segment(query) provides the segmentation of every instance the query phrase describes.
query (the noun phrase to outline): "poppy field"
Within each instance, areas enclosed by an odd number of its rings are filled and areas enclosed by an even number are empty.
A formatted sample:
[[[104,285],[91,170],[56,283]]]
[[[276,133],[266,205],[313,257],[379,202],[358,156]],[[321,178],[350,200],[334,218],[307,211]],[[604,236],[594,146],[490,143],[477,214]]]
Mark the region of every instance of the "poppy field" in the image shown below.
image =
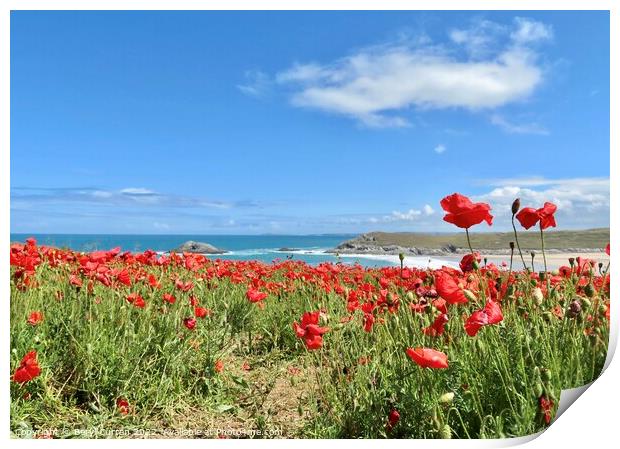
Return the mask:
[[[608,265],[582,258],[569,259],[559,270],[533,272],[529,254],[523,254],[518,245],[519,228],[537,227],[544,259],[544,229],[556,226],[554,204],[522,208],[517,199],[511,209],[515,239],[505,245],[513,251],[503,267],[486,262],[469,237],[469,228],[482,223],[493,224],[489,206],[455,193],[441,200],[445,221],[465,230],[471,251],[462,258],[459,268],[364,267],[339,263],[308,264],[291,260],[272,262],[220,260],[194,254],[128,253],[118,248],[87,253],[38,245],[33,239],[11,245],[10,333],[11,337],[11,429],[15,437],[68,437],[71,430],[90,428],[104,431],[127,430],[126,435],[141,436],[139,429],[157,429],[147,436],[165,438],[167,430],[204,431],[200,437],[236,437],[379,438],[504,438],[533,434],[551,425],[562,389],[577,387],[596,379],[604,364],[608,347],[610,303]]]

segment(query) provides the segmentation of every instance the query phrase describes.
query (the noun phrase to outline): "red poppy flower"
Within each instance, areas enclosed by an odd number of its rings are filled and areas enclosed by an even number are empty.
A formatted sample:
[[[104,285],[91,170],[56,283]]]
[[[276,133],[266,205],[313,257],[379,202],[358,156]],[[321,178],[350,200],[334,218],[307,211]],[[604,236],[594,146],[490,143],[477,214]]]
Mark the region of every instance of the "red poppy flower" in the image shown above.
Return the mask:
[[[174,295],[168,293],[164,293],[163,296],[163,300],[171,304],[174,304],[176,301],[176,299]]]
[[[474,203],[468,198],[458,193],[455,193],[442,199],[440,203],[442,208],[447,212],[443,219],[447,222],[466,229],[485,221],[490,225],[492,224],[493,216],[489,213],[491,209],[490,205],[485,203]]]
[[[610,243],[608,243],[605,249],[606,254],[609,256],[610,256]]]
[[[554,404],[552,400],[544,396],[539,397],[539,403],[541,411],[542,411],[545,422],[548,426],[550,424],[552,416],[552,411]]]
[[[466,272],[470,272],[474,270],[474,260],[478,265],[481,261],[481,255],[477,252],[472,253],[474,254],[470,253],[466,254],[462,259],[459,264],[461,271]]]
[[[186,317],[188,318],[184,318],[183,323],[186,328],[190,330],[193,330],[196,326],[196,319],[191,317]]]
[[[458,283],[450,274],[443,271],[437,271],[435,274],[435,287],[439,295],[449,303],[452,304],[467,303],[468,301]]]
[[[554,216],[557,209],[557,206],[549,202],[545,202],[543,207],[538,209],[527,207],[522,209],[517,213],[516,217],[521,224],[526,230],[540,222],[540,225],[543,230],[549,227],[556,227],[556,222]]]
[[[135,293],[130,293],[126,298],[126,300],[130,303],[131,303],[136,307],[140,308],[144,308],[146,304],[143,298],[139,294]]]
[[[27,320],[27,323],[33,326],[34,326],[42,322],[44,317],[43,316],[42,312],[38,311],[33,311],[29,316]]]
[[[81,278],[80,278],[74,274],[72,274],[69,279],[70,279],[70,284],[76,287],[81,288],[83,284]]]
[[[17,383],[25,383],[36,378],[40,374],[41,370],[38,364],[37,359],[37,352],[33,350],[29,352],[25,355],[21,361],[19,366],[15,372],[13,376],[13,381]]]
[[[129,403],[126,399],[122,398],[120,398],[116,400],[116,405],[119,413],[123,415],[127,415],[129,412]]]
[[[210,310],[202,307],[197,306],[194,310],[195,316],[198,318],[205,318],[206,316],[210,316],[211,312]]]
[[[392,409],[389,414],[388,417],[388,422],[386,426],[386,430],[389,432],[390,431],[396,426],[400,419],[400,415],[397,409]]]
[[[441,336],[444,332],[445,326],[449,320],[447,314],[443,313],[439,314],[432,324],[426,328],[423,329],[423,334],[431,336]]]
[[[416,348],[407,348],[406,353],[415,363],[424,368],[430,368],[441,369],[448,368],[448,360],[447,355],[442,352],[433,349],[420,347]]]
[[[214,368],[217,373],[221,373],[224,369],[224,365],[222,361],[218,359],[215,363]]]
[[[247,290],[246,295],[247,298],[250,302],[255,303],[262,301],[268,297],[267,293],[261,292],[258,290],[251,288]]]
[[[293,323],[293,328],[297,336],[304,339],[304,343],[309,350],[314,350],[322,347],[322,336],[330,330],[325,327],[320,327],[318,323],[320,311],[316,311],[314,312],[307,312],[302,316],[301,325],[296,322]]]
[[[482,326],[496,324],[503,320],[503,315],[499,305],[496,301],[489,300],[483,309],[475,311],[467,320],[464,325],[466,332],[469,336],[475,336]]]

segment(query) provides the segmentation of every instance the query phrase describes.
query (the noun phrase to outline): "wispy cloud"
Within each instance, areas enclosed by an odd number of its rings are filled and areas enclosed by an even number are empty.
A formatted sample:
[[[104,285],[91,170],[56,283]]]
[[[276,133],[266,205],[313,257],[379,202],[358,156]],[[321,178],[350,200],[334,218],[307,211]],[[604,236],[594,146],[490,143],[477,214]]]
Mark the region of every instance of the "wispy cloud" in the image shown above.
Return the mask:
[[[436,146],[435,146],[433,150],[435,153],[440,154],[444,153],[447,149],[445,145],[441,144],[440,144]]]
[[[10,190],[12,203],[18,202],[22,204],[26,201],[30,203],[72,203],[101,204],[119,206],[138,206],[145,207],[154,206],[170,208],[211,208],[220,209],[261,207],[259,203],[250,200],[228,201],[214,200],[208,198],[160,193],[147,188],[137,187],[129,187],[117,190],[111,190],[89,187],[67,188],[46,188],[24,187],[15,187]]]
[[[308,62],[295,64],[275,76],[275,83],[292,88],[290,100],[293,106],[314,109],[350,117],[369,127],[401,127],[410,125],[403,113],[409,108],[440,109],[492,110],[528,97],[543,80],[543,72],[532,44],[546,39],[550,29],[541,23],[519,18],[510,27],[484,21],[469,29],[453,29],[449,31],[450,44],[437,44],[429,41],[406,43],[401,42],[367,47],[329,63]],[[458,56],[458,48],[464,48],[467,54],[464,58]]]
[[[492,124],[497,126],[506,132],[510,134],[525,134],[546,135],[550,134],[549,130],[537,123],[514,123],[509,121],[502,116],[497,114],[492,115],[490,120]]]
[[[271,84],[270,77],[265,73],[259,70],[250,70],[245,72],[245,82],[236,86],[243,94],[255,97],[261,97],[265,95],[269,92]]]

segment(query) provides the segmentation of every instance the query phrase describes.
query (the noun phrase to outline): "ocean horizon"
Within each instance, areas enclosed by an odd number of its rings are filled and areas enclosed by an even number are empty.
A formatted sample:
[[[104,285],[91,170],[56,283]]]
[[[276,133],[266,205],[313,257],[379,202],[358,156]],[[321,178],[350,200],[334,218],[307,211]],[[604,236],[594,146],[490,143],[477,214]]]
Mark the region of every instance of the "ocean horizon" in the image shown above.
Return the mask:
[[[344,255],[338,257],[324,252],[333,248],[357,234],[330,234],[284,235],[269,234],[259,235],[246,235],[152,234],[63,234],[22,233],[10,233],[10,242],[23,242],[32,236],[41,245],[51,246],[85,252],[111,249],[119,246],[122,251],[141,252],[148,250],[164,253],[172,250],[189,240],[208,243],[226,252],[225,254],[209,255],[210,259],[249,260],[257,260],[267,263],[289,259],[300,260],[313,265],[325,262],[340,262],[348,264],[358,263],[367,267],[397,266],[398,262],[394,256]],[[418,265],[425,266],[429,258],[421,257]]]

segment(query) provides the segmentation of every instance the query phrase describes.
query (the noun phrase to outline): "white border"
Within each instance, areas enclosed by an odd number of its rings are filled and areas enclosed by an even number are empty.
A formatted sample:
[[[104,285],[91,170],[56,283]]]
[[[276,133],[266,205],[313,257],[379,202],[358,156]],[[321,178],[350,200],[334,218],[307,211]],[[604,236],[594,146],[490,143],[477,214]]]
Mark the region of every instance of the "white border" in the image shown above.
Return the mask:
[[[618,123],[618,91],[613,81],[619,77],[618,66],[619,19],[617,3],[612,0],[592,0],[588,1],[566,0],[561,2],[548,0],[478,0],[472,1],[442,0],[428,1],[412,0],[406,1],[386,0],[380,1],[356,0],[291,0],[251,1],[247,0],[211,1],[182,0],[172,1],[102,0],[76,1],[11,0],[2,2],[0,21],[0,93],[1,97],[0,132],[0,175],[2,214],[0,220],[1,231],[0,239],[6,255],[0,259],[2,289],[0,294],[4,348],[0,353],[5,380],[9,375],[9,328],[8,324],[9,274],[8,251],[10,230],[9,209],[10,169],[9,153],[10,141],[10,10],[65,9],[99,10],[166,9],[202,9],[225,10],[247,9],[336,10],[354,9],[375,10],[554,10],[611,10],[611,16],[611,104],[610,124]],[[620,434],[616,416],[619,403],[619,363],[611,358],[615,350],[618,334],[618,310],[615,304],[612,313],[612,330],[607,369],[590,387],[585,395],[573,405],[544,433],[529,443],[533,447],[548,449],[549,445],[598,446],[607,447]],[[433,440],[391,440],[389,444],[400,447],[419,444],[425,447],[496,447],[521,443],[532,438],[527,439],[482,441],[474,440],[447,441]],[[261,441],[212,440],[206,444],[224,445],[251,445],[257,447],[288,446],[292,444],[309,447],[317,444],[333,446],[340,443],[328,440],[316,441],[299,440]],[[615,237],[614,231],[618,223],[618,207],[614,206],[618,184],[613,178],[619,164],[617,151],[610,152],[611,238],[614,254],[620,247],[620,240]],[[2,437],[9,439],[9,382],[5,381],[0,386],[2,390],[0,412],[3,424]],[[169,446],[171,442],[164,440],[118,440],[117,445],[146,444],[157,447]],[[54,447],[79,446],[86,443],[82,440],[61,440],[44,443]],[[37,440],[9,440],[9,446],[29,447],[38,444]],[[616,292],[617,264],[613,254],[611,267],[612,290]],[[611,148],[619,149],[618,134],[611,125]],[[355,445],[369,447],[378,444],[372,440],[359,440]],[[191,441],[175,441],[175,445],[188,446],[202,443]],[[109,441],[91,441],[87,443],[101,447],[108,445]]]

